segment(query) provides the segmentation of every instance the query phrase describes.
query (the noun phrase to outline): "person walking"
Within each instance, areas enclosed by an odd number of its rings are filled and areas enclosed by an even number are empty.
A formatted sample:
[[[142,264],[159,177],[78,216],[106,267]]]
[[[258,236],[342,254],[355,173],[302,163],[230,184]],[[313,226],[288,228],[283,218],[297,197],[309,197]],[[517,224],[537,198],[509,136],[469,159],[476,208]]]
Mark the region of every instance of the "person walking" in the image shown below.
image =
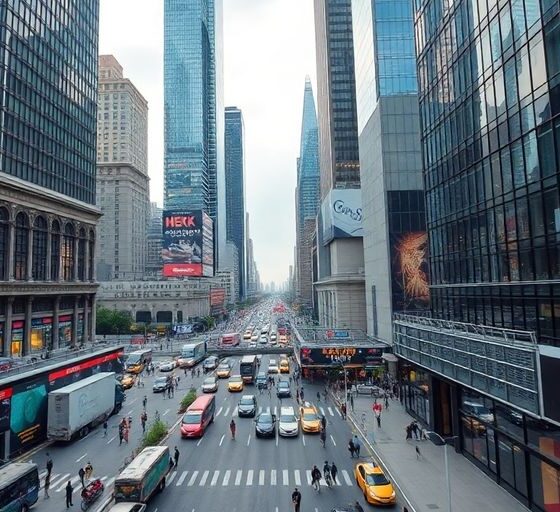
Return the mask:
[[[50,498],[49,494],[50,482],[51,477],[50,473],[47,473],[44,484],[44,499],[48,499]]]
[[[320,485],[321,475],[320,471],[316,465],[314,465],[312,471],[311,470],[312,482],[311,484],[317,492],[320,492]]]
[[[300,512],[301,500],[301,494],[298,489],[297,486],[292,494],[292,503],[294,507],[294,512]]]
[[[105,420],[103,424],[103,428],[104,434],[103,432],[103,437],[107,437],[108,433],[108,422]]]
[[[175,445],[174,450],[174,459],[175,467],[179,466],[178,465],[178,462],[180,454],[180,453],[177,447]]]
[[[355,447],[352,438],[351,438],[348,444],[348,449],[350,453],[352,459],[353,457],[354,459]]]
[[[352,412],[354,412],[354,398],[352,394],[350,396],[350,403]]]
[[[73,506],[72,499],[73,487],[70,480],[69,480],[65,488],[66,502],[66,506],[67,510],[70,506]]]
[[[49,453],[47,451],[46,455],[47,459],[46,466],[48,476],[50,477],[53,467],[53,463],[52,458],[51,458]]]
[[[147,397],[148,396],[144,395],[142,403],[143,403],[143,408],[146,409],[147,403]]]
[[[381,428],[381,414],[377,414],[376,416],[377,424],[378,428]]]
[[[406,439],[407,441],[412,439],[412,429],[411,425],[407,425],[405,429],[406,433]]]
[[[84,479],[85,475],[85,471],[83,467],[80,467],[78,473],[82,487],[83,488],[85,488],[85,484]]]
[[[341,411],[342,419],[345,420],[346,420],[347,412],[346,408],[346,404],[344,403],[342,403],[341,406]]]
[[[338,484],[337,479],[337,477],[338,469],[333,460],[333,462],[331,464],[331,473],[332,479],[334,484]]]
[[[360,456],[360,451],[361,445],[359,440],[356,434],[354,434],[352,441],[353,441],[355,452],[357,457],[359,458]]]
[[[85,467],[85,479],[89,481],[91,478],[93,473],[93,469],[92,465],[90,461],[88,461]]]
[[[144,410],[141,415],[140,420],[141,418],[141,423],[143,434],[145,434],[147,418],[147,414],[145,410]]]

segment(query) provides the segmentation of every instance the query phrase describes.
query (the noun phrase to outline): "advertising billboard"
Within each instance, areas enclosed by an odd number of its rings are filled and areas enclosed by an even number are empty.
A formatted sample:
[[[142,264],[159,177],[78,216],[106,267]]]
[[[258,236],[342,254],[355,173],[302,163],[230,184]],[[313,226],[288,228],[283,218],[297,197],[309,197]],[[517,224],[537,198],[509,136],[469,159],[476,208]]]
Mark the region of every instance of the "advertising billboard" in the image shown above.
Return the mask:
[[[162,256],[164,277],[200,277],[213,275],[213,237],[212,220],[201,210],[165,210],[162,219],[163,239]]]
[[[382,348],[374,347],[368,348],[345,345],[339,346],[317,347],[300,347],[300,359],[302,366],[313,366],[330,367],[342,363],[346,367],[356,367],[377,366],[382,364],[382,358],[383,352]]]
[[[323,228],[323,245],[326,245],[334,239],[342,238],[363,237],[362,212],[361,189],[333,189],[328,194],[323,201],[321,208],[321,212]]]

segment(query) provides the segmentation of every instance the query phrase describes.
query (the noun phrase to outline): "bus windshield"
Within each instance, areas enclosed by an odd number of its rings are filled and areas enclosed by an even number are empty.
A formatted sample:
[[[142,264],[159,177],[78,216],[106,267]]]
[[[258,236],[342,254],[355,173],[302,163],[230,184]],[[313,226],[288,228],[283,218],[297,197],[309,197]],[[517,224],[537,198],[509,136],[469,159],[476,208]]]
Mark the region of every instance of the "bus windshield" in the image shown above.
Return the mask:
[[[189,346],[191,347],[183,347],[182,352],[182,357],[188,358],[189,357],[194,357],[194,353],[195,351],[193,346]]]

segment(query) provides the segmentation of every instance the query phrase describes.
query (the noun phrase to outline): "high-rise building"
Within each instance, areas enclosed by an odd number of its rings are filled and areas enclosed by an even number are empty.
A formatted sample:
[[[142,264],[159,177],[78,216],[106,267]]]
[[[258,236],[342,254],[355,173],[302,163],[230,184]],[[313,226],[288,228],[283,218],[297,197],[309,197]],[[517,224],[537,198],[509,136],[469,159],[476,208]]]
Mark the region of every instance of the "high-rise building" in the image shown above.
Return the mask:
[[[431,318],[397,314],[395,320],[395,352],[401,360],[401,376],[408,382],[403,397],[406,406],[442,436],[457,436],[456,447],[533,510],[546,511],[560,507],[556,483],[560,480],[558,382],[560,367],[560,260],[559,256],[560,210],[560,17],[558,1],[516,0],[496,2],[459,0],[455,2],[413,1],[415,26],[423,161],[429,247]]]
[[[243,299],[246,295],[247,281],[246,269],[247,269],[246,261],[245,214],[245,176],[244,143],[244,125],[242,111],[236,107],[226,107],[225,112],[225,175],[226,197],[226,240],[233,242],[237,248],[238,266],[238,281],[239,298]]]
[[[144,275],[151,277],[161,277],[163,264],[162,257],[162,246],[163,242],[162,227],[162,221],[163,209],[158,207],[157,203],[152,202],[150,206],[150,216],[147,231],[147,248],[145,270]]]
[[[314,284],[317,295],[317,315],[320,325],[330,327],[366,329],[364,282],[364,264],[362,238],[359,151],[357,122],[351,0],[314,0],[315,20],[317,79],[317,93],[321,206],[317,228],[317,243],[318,279]]]
[[[225,187],[223,146],[224,128],[222,65],[222,0],[165,0],[164,7],[164,209],[203,210],[214,220],[214,249],[225,248]]]
[[[148,164],[148,106],[146,100],[128,78],[124,78],[122,67],[113,55],[100,55],[99,60],[99,79],[97,141],[97,204],[103,214],[98,226],[97,263],[97,276],[101,281],[142,279],[145,270],[147,245],[147,231],[150,215]]]
[[[311,306],[312,296],[311,249],[308,243],[310,238],[310,233],[315,229],[315,219],[319,205],[319,179],[318,134],[317,119],[312,87],[309,77],[306,77],[304,92],[303,110],[300,143],[300,153],[297,162],[296,215],[296,245],[298,253],[296,270],[297,284],[297,291],[296,298],[302,305]]]
[[[428,306],[427,248],[417,88],[412,0],[353,0],[352,7],[355,59],[362,201],[365,289],[368,333],[391,344],[393,312],[426,310]]]
[[[95,204],[95,156],[97,97],[98,20],[99,2],[94,0],[85,4],[79,0],[53,1],[41,4],[41,8],[23,0],[14,0],[0,4],[0,66],[3,71],[0,90],[0,280],[2,287],[0,302],[0,352],[4,357],[35,354],[92,340],[95,332],[95,300],[97,288],[94,265],[96,226],[100,213]]]

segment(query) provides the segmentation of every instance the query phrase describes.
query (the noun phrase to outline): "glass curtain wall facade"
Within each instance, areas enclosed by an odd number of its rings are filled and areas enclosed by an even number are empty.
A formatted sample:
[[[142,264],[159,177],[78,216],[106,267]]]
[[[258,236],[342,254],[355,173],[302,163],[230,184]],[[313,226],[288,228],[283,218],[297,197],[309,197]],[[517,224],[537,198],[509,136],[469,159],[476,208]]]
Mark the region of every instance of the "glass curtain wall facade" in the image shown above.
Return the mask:
[[[226,196],[226,239],[236,244],[239,274],[239,298],[243,299],[246,294],[246,275],[245,246],[246,242],[245,231],[245,184],[244,161],[244,125],[242,111],[235,107],[226,107],[225,112],[225,174]]]
[[[437,2],[416,0],[416,30],[424,160],[430,242],[433,316],[467,322],[536,331],[540,342],[560,346],[560,216],[559,174],[560,126],[560,25],[557,2],[533,0]]]

